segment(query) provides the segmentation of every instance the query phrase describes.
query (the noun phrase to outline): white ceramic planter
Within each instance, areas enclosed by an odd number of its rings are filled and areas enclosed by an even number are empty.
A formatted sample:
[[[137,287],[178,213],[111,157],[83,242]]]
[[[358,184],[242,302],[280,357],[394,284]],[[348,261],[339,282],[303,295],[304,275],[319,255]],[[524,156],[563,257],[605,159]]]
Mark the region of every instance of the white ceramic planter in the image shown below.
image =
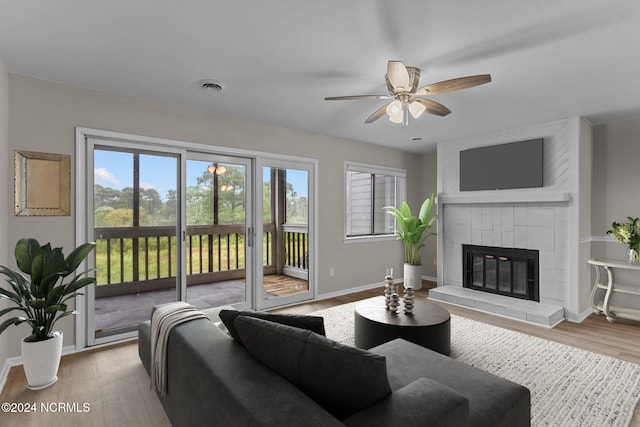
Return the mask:
[[[28,384],[28,388],[34,390],[42,389],[51,386],[58,380],[57,373],[61,357],[63,338],[63,333],[56,331],[53,338],[44,341],[32,342],[25,342],[23,338],[21,345],[22,353],[23,365]]]
[[[404,273],[403,278],[405,287],[410,285],[414,290],[420,290],[422,286],[422,265],[413,265],[404,263]]]

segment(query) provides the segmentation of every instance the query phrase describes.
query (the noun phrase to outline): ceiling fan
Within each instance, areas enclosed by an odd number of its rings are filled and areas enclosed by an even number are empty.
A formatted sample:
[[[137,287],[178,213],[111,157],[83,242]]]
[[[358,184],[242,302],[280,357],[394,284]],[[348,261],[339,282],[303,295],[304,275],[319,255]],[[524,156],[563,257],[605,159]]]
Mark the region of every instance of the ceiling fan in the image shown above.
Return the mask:
[[[389,61],[385,78],[389,95],[363,95],[328,97],[324,100],[392,99],[393,101],[379,108],[364,121],[368,124],[375,121],[387,113],[391,122],[400,123],[404,126],[408,125],[409,114],[417,120],[424,112],[440,116],[446,116],[451,112],[447,107],[437,102],[423,97],[474,87],[491,82],[491,78],[489,74],[470,76],[443,81],[418,88],[420,76],[420,69],[413,67],[406,67],[402,61]]]

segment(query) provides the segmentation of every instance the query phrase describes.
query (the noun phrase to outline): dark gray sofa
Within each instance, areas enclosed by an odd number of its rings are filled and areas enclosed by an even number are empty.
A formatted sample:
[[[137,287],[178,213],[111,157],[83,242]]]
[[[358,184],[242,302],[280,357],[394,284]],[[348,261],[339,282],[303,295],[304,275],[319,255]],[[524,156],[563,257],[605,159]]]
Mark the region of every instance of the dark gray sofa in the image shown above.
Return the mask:
[[[199,319],[176,326],[168,339],[168,355],[167,394],[159,398],[173,426],[306,426],[448,426],[498,426],[513,427],[530,425],[530,393],[526,388],[406,341],[398,339],[374,348],[368,351],[386,357],[387,374],[392,393],[383,399],[344,419],[338,419],[306,394],[255,358],[242,346],[215,325],[219,309],[204,310],[211,320]],[[139,355],[148,373],[150,372],[150,321],[139,325]]]

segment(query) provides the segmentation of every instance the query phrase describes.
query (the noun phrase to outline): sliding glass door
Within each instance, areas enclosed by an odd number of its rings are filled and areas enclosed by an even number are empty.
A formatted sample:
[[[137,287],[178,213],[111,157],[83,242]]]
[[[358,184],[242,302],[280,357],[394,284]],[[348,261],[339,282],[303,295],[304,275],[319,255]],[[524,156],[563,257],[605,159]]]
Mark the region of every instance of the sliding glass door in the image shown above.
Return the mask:
[[[88,340],[90,344],[105,342],[135,334],[138,323],[148,320],[154,305],[180,300],[184,300],[201,309],[226,305],[249,308],[252,300],[252,245],[251,208],[251,159],[188,152],[166,153],[130,146],[110,145],[105,141],[95,145],[93,151],[93,238],[96,242],[95,261],[97,282],[89,302],[92,307],[88,330],[93,331]]]
[[[133,331],[141,321],[148,319],[153,305],[175,301],[178,297],[177,286],[181,264],[178,239],[179,219],[178,183],[179,157],[174,154],[111,147],[107,145],[96,145],[93,152],[93,238],[96,243],[95,255],[96,277],[97,281],[94,292],[93,328],[96,339]]]
[[[261,284],[256,303],[257,307],[262,309],[312,299],[314,295],[314,252],[313,177],[314,163],[286,162],[272,160],[262,162],[262,244],[260,248],[262,252],[262,274],[260,278]]]
[[[248,159],[189,153],[186,165],[186,282],[186,301],[200,309],[225,305],[250,306],[251,296],[251,249],[253,228],[250,221],[252,209],[251,204],[251,181],[250,177],[251,163]]]
[[[87,287],[86,294],[76,301],[86,314],[77,321],[79,347],[134,337],[139,323],[148,320],[154,305],[176,301],[186,301],[201,309],[229,304],[239,308],[264,309],[314,298],[315,285],[314,184],[316,164],[312,161],[280,160],[209,152],[194,145],[146,138],[93,130],[97,136],[78,133],[78,156],[86,163],[78,167],[77,186],[86,190],[78,196],[77,211],[87,213],[77,218],[79,241],[95,241],[96,285]]]

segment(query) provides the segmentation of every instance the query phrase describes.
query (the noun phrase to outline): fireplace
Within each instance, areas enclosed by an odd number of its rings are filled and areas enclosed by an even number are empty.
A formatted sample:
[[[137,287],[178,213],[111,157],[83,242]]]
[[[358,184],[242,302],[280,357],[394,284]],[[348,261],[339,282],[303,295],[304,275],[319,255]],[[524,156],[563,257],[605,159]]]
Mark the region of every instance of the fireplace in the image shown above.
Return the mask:
[[[535,250],[469,245],[462,245],[463,253],[463,287],[486,292],[539,302],[539,252]]]

